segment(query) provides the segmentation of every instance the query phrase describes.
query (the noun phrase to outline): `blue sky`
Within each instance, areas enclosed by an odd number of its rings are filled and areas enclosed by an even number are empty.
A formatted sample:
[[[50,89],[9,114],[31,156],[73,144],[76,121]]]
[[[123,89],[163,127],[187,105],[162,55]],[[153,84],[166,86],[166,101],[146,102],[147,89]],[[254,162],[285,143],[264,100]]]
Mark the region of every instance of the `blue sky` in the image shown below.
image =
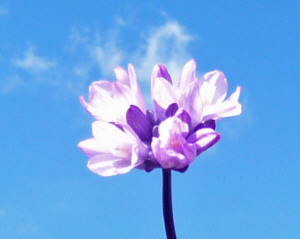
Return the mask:
[[[236,86],[241,85],[243,112],[241,116],[223,120],[217,124],[217,129],[222,135],[221,141],[213,148],[199,156],[186,173],[174,173],[173,184],[174,215],[178,238],[204,238],[209,239],[272,238],[277,239],[300,238],[300,189],[299,134],[297,128],[299,117],[300,33],[300,4],[295,1],[190,1],[167,2],[113,1],[52,1],[0,1],[0,134],[1,138],[0,165],[0,238],[10,239],[59,238],[164,238],[164,231],[161,208],[161,173],[159,169],[149,173],[135,170],[126,175],[104,178],[91,173],[86,167],[87,158],[77,148],[78,142],[91,136],[90,124],[94,120],[81,107],[77,96],[88,94],[88,86],[93,81],[106,78],[114,81],[113,68],[116,64],[125,68],[129,62],[134,65],[145,96],[149,98],[150,78],[153,65],[158,62],[165,63],[174,79],[185,62],[192,58],[197,60],[197,76],[218,68],[225,73],[229,82],[229,93],[233,92]]]

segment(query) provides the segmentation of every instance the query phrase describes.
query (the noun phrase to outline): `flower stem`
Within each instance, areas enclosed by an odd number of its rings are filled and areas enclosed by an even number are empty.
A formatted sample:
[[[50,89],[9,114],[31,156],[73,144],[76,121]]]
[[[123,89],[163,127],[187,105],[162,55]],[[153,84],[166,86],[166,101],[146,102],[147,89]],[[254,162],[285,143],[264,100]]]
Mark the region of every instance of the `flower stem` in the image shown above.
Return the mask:
[[[162,170],[163,174],[163,211],[165,228],[167,239],[177,239],[176,235],[173,217],[172,203],[172,199],[171,180],[171,170],[165,169]]]

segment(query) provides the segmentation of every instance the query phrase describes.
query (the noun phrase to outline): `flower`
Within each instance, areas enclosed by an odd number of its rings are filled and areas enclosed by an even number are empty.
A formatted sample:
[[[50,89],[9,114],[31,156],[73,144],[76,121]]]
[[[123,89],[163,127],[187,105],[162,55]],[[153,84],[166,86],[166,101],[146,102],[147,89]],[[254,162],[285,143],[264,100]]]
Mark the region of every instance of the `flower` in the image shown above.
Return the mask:
[[[155,66],[152,74],[152,88],[152,100],[156,117],[160,120],[164,120],[164,113],[170,104],[177,103],[179,107],[183,108],[192,116],[192,126],[196,126],[197,124],[205,121],[211,119],[217,120],[226,117],[237,115],[241,113],[241,105],[238,101],[241,89],[241,87],[237,87],[236,91],[230,96],[228,100],[224,100],[226,96],[228,87],[227,80],[225,76],[222,72],[217,70],[207,73],[198,81],[195,75],[196,68],[196,64],[194,60],[191,60],[186,63],[181,72],[177,86],[173,85],[172,80],[165,66],[158,64]]]
[[[126,123],[125,119],[126,112],[130,105],[135,105],[139,107],[145,114],[146,110],[146,105],[141,92],[139,85],[138,85],[134,68],[130,63],[128,66],[128,72],[120,67],[115,67],[114,71],[116,76],[116,81],[112,82],[105,80],[97,81],[92,83],[89,89],[89,103],[86,102],[83,96],[80,96],[80,101],[85,109],[93,116],[98,120],[102,120],[108,122],[114,122],[120,124]]]
[[[157,137],[153,137],[151,146],[153,151],[154,156],[159,163],[162,168],[169,169],[181,170],[185,171],[189,165],[193,162],[197,155],[198,155],[214,144],[220,139],[220,135],[213,129],[209,127],[199,127],[195,130],[191,132],[191,120],[189,114],[182,108],[177,111],[175,115],[168,118],[159,124]]]
[[[181,72],[177,86],[174,85],[166,67],[161,64],[154,65],[151,80],[151,94],[153,105],[153,111],[147,110],[136,77],[133,66],[129,64],[128,73],[120,67],[115,67],[116,81],[112,82],[103,80],[92,83],[90,90],[89,104],[81,95],[80,100],[86,110],[98,120],[92,124],[93,138],[82,141],[77,146],[89,157],[88,168],[92,171],[102,176],[109,176],[126,173],[135,168],[151,171],[155,168],[171,169],[184,172],[197,156],[218,142],[221,135],[215,131],[216,125],[215,121],[225,117],[241,114],[241,105],[238,101],[241,88],[237,87],[236,91],[225,101],[228,86],[225,75],[219,71],[214,71],[207,73],[198,81],[196,75],[196,62],[192,60],[185,64]]]
[[[92,125],[93,138],[87,139],[79,143],[78,146],[89,158],[88,164],[88,168],[92,171],[102,176],[111,176],[126,173],[143,163],[143,154],[146,156],[147,150],[141,143],[138,137],[128,129],[119,127],[113,124],[101,121],[95,121]]]
[[[109,176],[126,173],[142,164],[147,150],[143,145],[140,139],[126,122],[126,114],[130,105],[135,105],[144,112],[146,112],[145,102],[143,98],[138,84],[133,66],[128,64],[128,72],[120,67],[115,67],[116,81],[110,82],[105,80],[93,82],[89,89],[89,103],[85,101],[83,96],[80,96],[80,101],[85,109],[97,120],[92,125],[93,138],[85,140],[79,143],[78,147],[89,157],[88,168],[92,171],[102,176]]]
[[[203,120],[212,119],[218,120],[224,117],[228,117],[238,115],[241,113],[241,105],[238,101],[240,95],[241,89],[239,85],[236,90],[228,99],[224,101],[226,97],[228,86],[227,80],[223,72],[216,70],[211,72],[206,73],[199,81],[200,95],[202,100],[203,108]]]

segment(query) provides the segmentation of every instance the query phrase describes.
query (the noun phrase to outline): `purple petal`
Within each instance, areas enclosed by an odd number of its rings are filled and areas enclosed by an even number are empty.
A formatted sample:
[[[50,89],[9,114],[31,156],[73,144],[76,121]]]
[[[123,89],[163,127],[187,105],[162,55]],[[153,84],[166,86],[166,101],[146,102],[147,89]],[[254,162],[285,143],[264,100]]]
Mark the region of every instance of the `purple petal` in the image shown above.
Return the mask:
[[[208,120],[202,123],[199,123],[193,130],[193,132],[195,132],[200,129],[205,128],[210,128],[214,130],[216,129],[216,125],[215,120],[211,119]]]
[[[159,137],[159,126],[157,125],[156,124],[153,128],[152,133],[153,137]]]
[[[151,141],[152,137],[152,126],[150,120],[146,117],[148,116],[144,115],[142,111],[137,107],[133,105],[130,105],[130,107],[127,111],[126,116],[127,123],[134,131],[139,137],[142,141],[149,142]]]
[[[198,130],[190,136],[188,137],[187,142],[195,144],[197,149],[197,155],[198,155],[212,146],[218,142],[221,136],[217,132],[210,128],[203,128]]]
[[[168,82],[172,84],[172,80],[169,74],[167,69],[164,65],[160,64],[156,64],[158,65],[155,65],[152,73],[152,78],[162,77],[163,78],[168,81]]]
[[[183,121],[175,115],[175,116],[168,118],[159,124],[159,137],[153,137],[152,140],[151,146],[154,156],[161,166],[162,168],[175,169],[182,169],[188,166],[194,159],[196,155],[196,144],[190,144],[186,142],[186,137],[189,131],[187,123]]]
[[[146,113],[146,115],[149,120],[152,126],[153,125],[155,124],[155,121],[154,114],[152,110],[147,110]]]
[[[187,111],[181,108],[176,112],[175,118],[176,117],[180,119],[181,119],[181,121],[185,122],[189,127],[190,130],[191,126],[191,118],[189,114],[188,115]]]
[[[171,104],[170,104],[165,113],[166,117],[170,117],[174,116],[178,109],[179,108],[177,103],[173,103]]]

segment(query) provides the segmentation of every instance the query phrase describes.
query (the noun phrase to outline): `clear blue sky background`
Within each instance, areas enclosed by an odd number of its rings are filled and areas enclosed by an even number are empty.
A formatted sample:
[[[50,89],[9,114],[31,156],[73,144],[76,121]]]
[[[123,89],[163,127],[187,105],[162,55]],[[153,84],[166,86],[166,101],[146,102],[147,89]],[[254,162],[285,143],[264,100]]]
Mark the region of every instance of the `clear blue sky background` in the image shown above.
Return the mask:
[[[82,108],[77,98],[80,94],[87,96],[90,82],[104,78],[114,80],[113,67],[119,65],[126,67],[129,62],[135,65],[145,96],[149,98],[150,76],[153,65],[158,62],[166,64],[175,79],[183,63],[192,58],[196,59],[198,76],[208,71],[219,69],[225,72],[230,85],[230,94],[238,84],[243,87],[241,98],[244,113],[238,117],[223,120],[216,125],[223,138],[218,145],[201,155],[184,174],[174,173],[173,184],[174,212],[178,238],[233,239],[277,239],[300,238],[300,168],[299,147],[300,35],[300,3],[296,1],[190,1],[167,2],[153,1],[146,3],[138,1],[0,1],[0,237],[6,239],[27,239],[138,238],[149,239],[165,237],[161,209],[161,173],[159,169],[149,173],[135,170],[126,175],[104,178],[91,173],[86,167],[87,158],[77,148],[77,142],[91,136],[90,124],[93,120]]]

